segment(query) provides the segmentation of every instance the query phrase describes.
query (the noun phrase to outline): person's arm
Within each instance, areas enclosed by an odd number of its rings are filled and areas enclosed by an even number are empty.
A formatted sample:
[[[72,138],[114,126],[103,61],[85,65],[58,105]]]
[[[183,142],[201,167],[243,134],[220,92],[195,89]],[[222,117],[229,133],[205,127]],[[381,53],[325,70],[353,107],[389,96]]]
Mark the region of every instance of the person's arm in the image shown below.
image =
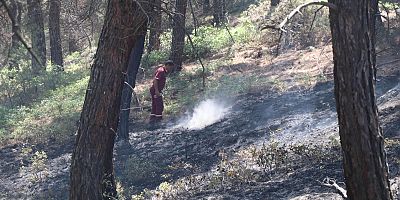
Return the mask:
[[[155,91],[155,96],[156,98],[162,95],[160,93],[159,91],[158,84],[158,80],[156,78],[153,80],[153,84]]]

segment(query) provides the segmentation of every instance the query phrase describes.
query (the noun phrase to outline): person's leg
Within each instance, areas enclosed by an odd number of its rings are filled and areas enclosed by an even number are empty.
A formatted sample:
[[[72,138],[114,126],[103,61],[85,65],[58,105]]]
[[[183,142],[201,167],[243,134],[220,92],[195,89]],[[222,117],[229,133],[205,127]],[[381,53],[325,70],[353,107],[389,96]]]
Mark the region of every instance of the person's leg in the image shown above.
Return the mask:
[[[151,88],[150,92],[152,103],[152,105],[150,117],[150,122],[153,122],[156,118],[156,109],[157,111],[156,99],[154,97],[154,92]]]
[[[161,96],[157,98],[155,98],[155,116],[157,120],[157,121],[162,120],[162,114],[164,109],[163,100],[162,96]]]

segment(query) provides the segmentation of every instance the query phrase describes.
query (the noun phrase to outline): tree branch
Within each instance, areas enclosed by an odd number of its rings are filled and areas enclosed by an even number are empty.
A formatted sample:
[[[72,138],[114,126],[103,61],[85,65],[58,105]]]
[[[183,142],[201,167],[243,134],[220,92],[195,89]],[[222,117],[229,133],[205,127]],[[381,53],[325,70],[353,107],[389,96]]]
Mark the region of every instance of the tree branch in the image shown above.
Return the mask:
[[[297,7],[290,13],[285,18],[279,25],[265,25],[262,29],[261,27],[261,31],[267,29],[271,29],[280,31],[277,48],[276,55],[277,56],[279,55],[279,51],[281,39],[284,33],[288,32],[284,28],[290,19],[292,19],[298,12],[301,16],[302,15],[301,10],[302,9],[308,6],[313,5],[321,5],[321,7],[316,10],[315,13],[314,18],[311,25],[311,31],[317,12],[320,10],[324,7],[327,7],[331,9],[336,11],[338,9],[336,5],[332,3],[327,2],[323,0],[312,0],[312,1],[302,4]]]
[[[31,48],[23,38],[21,34],[17,31],[13,31],[13,35],[14,33],[23,45],[37,62],[42,66],[44,66],[43,64],[35,53],[33,52],[32,47]],[[6,0],[0,0],[0,2],[4,7],[12,23],[13,28],[15,28],[12,30],[18,30],[17,27],[19,26],[16,22],[11,12],[11,11],[5,1]]]
[[[298,14],[302,15],[301,10],[302,9],[308,6],[313,5],[319,5],[323,6],[328,7],[333,10],[337,10],[337,6],[335,4],[327,2],[323,0],[314,0],[300,5],[293,10],[290,14],[286,16],[284,20],[278,25],[270,25],[264,26],[261,30],[269,29],[273,29],[282,31],[283,32],[287,32],[284,28],[284,27],[288,22],[291,19],[298,13]]]
[[[327,177],[327,178],[324,179],[323,182],[319,182],[324,186],[325,186],[336,189],[341,196],[345,199],[347,199],[347,191],[338,185],[335,180],[331,179]]]
[[[379,67],[386,65],[395,63],[400,61],[400,59],[397,59],[393,60],[379,64],[376,65]]]
[[[323,6],[321,6],[321,7],[317,9],[314,13],[314,16],[312,22],[310,26],[310,31],[312,31],[314,23],[316,19],[317,13],[323,8],[325,7]]]

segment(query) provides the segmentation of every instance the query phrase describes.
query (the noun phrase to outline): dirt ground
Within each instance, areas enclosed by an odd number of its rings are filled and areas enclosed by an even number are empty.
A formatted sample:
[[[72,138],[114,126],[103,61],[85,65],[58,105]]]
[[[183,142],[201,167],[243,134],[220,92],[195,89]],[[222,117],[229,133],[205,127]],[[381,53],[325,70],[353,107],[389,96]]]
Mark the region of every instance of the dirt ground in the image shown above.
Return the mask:
[[[340,157],[340,150],[330,146],[323,146],[339,140],[332,79],[332,62],[324,57],[331,57],[331,50],[329,46],[323,49],[312,49],[286,53],[272,60],[268,58],[254,58],[238,55],[228,72],[233,74],[250,73],[272,78],[282,86],[278,89],[273,85],[253,90],[233,97],[233,105],[228,115],[222,120],[201,130],[186,130],[170,128],[177,122],[173,120],[165,122],[158,129],[150,130],[144,122],[132,122],[129,143],[117,143],[115,149],[115,169],[116,177],[128,200],[132,194],[138,194],[146,189],[153,199],[284,199],[343,199],[334,189],[323,186],[320,182],[327,177],[335,179],[342,186],[343,178]],[[70,158],[74,142],[72,137],[68,143],[60,144],[51,142],[34,146],[31,152],[24,153],[27,148],[22,143],[0,148],[1,163],[0,168],[0,199],[67,199]],[[400,137],[400,69],[394,64],[380,66],[378,70],[377,95],[381,123],[385,137],[394,140]],[[282,146],[289,145],[325,147],[318,150],[324,154],[317,160],[313,157],[292,161],[283,167],[266,172],[252,162],[247,154],[251,148],[259,149],[272,141],[276,141]],[[389,144],[387,149],[392,186],[397,199],[400,179],[400,146]],[[35,151],[46,151],[47,157],[42,163],[31,159]],[[393,53],[378,57],[378,63],[383,63],[397,56]],[[222,176],[228,172],[223,170],[236,170],[237,174],[247,176]],[[168,192],[159,187],[164,182],[169,182]],[[177,186],[182,182],[183,186]]]

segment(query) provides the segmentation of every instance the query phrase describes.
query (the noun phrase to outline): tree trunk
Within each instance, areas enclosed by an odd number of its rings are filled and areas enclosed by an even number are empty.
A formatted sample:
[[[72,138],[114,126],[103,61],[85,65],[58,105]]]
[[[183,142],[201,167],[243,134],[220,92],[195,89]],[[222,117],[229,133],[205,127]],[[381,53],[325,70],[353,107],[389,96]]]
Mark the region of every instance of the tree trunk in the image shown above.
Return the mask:
[[[139,37],[131,53],[128,65],[128,67],[125,79],[125,83],[123,87],[122,95],[121,100],[121,108],[119,125],[118,130],[118,139],[129,140],[129,120],[130,108],[132,97],[133,90],[135,87],[136,75],[138,71],[143,53],[145,40],[145,33]]]
[[[60,7],[61,3],[60,0],[50,0],[49,19],[49,28],[50,42],[51,60],[52,64],[57,66],[57,70],[58,69],[62,71],[64,70],[63,65],[62,46],[61,42],[60,25]]]
[[[192,0],[187,0],[190,2],[188,2],[190,6],[190,10],[192,15],[193,21],[194,35],[197,36],[197,31],[198,23],[194,9],[193,3]]]
[[[29,26],[31,34],[32,49],[35,54],[37,55],[40,60],[41,63],[38,63],[32,56],[32,62],[31,60],[33,73],[37,74],[44,70],[46,66],[46,47],[44,27],[44,22],[42,9],[40,0],[27,0],[28,10],[29,22]]]
[[[21,52],[20,46],[21,48],[21,43],[17,35],[15,34],[16,32],[21,33],[21,18],[23,10],[23,7],[21,2],[12,0],[10,3],[11,16],[14,20],[11,21],[16,23],[12,25],[12,30],[13,34],[12,37],[11,46],[8,52],[8,56],[7,57],[8,59],[9,69],[19,69],[19,65],[18,63],[22,58]]]
[[[68,30],[68,53],[71,54],[80,50],[78,43],[77,37],[73,30]]]
[[[280,0],[271,0],[271,7],[274,6],[278,6],[278,5],[280,2]]]
[[[225,0],[214,0],[213,3],[213,21],[215,26],[221,26],[225,21],[225,15],[226,11]]]
[[[150,17],[150,30],[149,37],[148,52],[150,52],[154,50],[158,50],[160,49],[160,45],[161,25],[162,25],[161,0],[155,0],[154,3],[154,4]]]
[[[210,9],[210,0],[203,0],[203,15],[207,15],[209,13]]]
[[[392,198],[389,186],[388,175],[388,170],[384,148],[384,139],[378,121],[378,115],[374,88],[375,88],[374,80],[375,52],[375,15],[378,1],[362,0],[330,0],[330,2],[336,5],[337,9],[330,9],[330,21],[332,34],[334,63],[335,87],[335,95],[339,125],[339,131],[344,159],[344,171],[348,198],[354,200],[387,200]]]
[[[183,56],[184,47],[185,41],[185,22],[186,16],[187,0],[176,0],[176,9],[174,17],[174,23],[172,37],[172,41],[170,59],[173,60],[176,66],[178,71],[182,70]]]
[[[142,12],[142,8],[147,6],[148,1],[141,1],[141,6],[131,0],[109,0],[103,28],[99,41],[97,52],[91,70],[91,74],[86,94],[81,116],[74,150],[72,155],[70,177],[70,200],[93,199],[115,199],[116,193],[113,169],[113,150],[120,110],[120,102],[124,78],[123,72],[126,71],[130,54],[139,34],[146,30],[146,14]]]

